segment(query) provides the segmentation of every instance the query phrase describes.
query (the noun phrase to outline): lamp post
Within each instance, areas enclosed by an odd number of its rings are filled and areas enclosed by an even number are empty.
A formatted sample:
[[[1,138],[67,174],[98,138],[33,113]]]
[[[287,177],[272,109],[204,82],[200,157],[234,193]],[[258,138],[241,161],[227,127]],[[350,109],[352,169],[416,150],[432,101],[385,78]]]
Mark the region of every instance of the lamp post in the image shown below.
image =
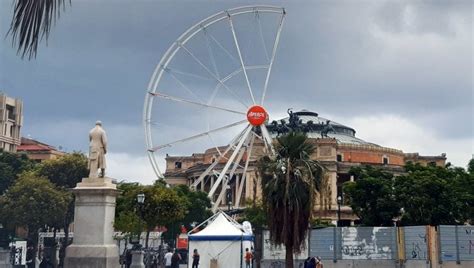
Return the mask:
[[[143,268],[145,267],[143,261],[143,255],[142,246],[140,245],[140,241],[142,230],[143,209],[143,205],[145,200],[145,195],[144,193],[140,193],[136,196],[140,214],[139,219],[140,230],[139,231],[138,238],[136,241],[130,242],[135,245],[132,249],[132,262],[130,266],[130,268]]]
[[[338,227],[342,224],[340,222],[341,220],[341,208],[342,198],[339,194],[339,196],[337,196],[338,210],[338,218],[337,225]]]
[[[226,197],[228,209],[228,211],[229,213],[231,208],[232,202],[232,196],[231,187],[232,186],[228,185],[226,187]]]

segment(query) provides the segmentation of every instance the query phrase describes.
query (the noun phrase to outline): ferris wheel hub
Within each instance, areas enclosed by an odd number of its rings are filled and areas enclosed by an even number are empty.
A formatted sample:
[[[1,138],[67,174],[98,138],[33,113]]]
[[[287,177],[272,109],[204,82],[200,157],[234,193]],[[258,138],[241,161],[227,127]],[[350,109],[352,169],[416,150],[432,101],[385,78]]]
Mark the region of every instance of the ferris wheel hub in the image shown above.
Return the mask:
[[[268,115],[266,111],[263,107],[258,105],[255,105],[250,107],[247,113],[247,119],[251,125],[255,126],[259,126],[261,125],[267,120],[268,116]]]

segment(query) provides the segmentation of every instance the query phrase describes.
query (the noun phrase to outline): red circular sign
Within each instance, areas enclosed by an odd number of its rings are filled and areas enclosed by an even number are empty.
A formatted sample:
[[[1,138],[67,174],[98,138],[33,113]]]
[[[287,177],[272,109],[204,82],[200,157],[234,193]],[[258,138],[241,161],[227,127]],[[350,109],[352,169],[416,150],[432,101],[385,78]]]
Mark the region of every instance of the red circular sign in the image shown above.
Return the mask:
[[[256,105],[251,107],[250,108],[247,113],[247,118],[250,124],[254,126],[258,126],[262,125],[266,120],[267,118],[267,113],[265,109],[261,106]]]

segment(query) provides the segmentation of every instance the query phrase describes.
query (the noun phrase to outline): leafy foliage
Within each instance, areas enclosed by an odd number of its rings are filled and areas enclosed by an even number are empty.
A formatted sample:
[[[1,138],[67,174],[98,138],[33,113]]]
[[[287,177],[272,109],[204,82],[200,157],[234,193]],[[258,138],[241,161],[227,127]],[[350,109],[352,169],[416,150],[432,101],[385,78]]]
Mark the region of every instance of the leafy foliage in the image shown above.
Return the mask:
[[[48,39],[51,27],[57,18],[59,18],[61,7],[64,7],[64,0],[15,0],[14,13],[8,34],[12,35],[12,42],[13,44],[17,43],[18,47],[17,53],[22,55],[22,59],[27,53],[29,59],[36,56],[39,41],[44,38]]]
[[[266,226],[268,220],[265,208],[261,200],[256,201],[255,203],[251,202],[247,202],[247,205],[244,211],[241,221],[248,221],[252,223],[252,227],[256,229],[261,229],[265,226]]]
[[[398,202],[405,212],[402,216],[402,224],[407,225],[424,225],[429,224],[433,225],[462,223],[473,219],[474,195],[474,177],[461,168],[450,167],[446,168],[434,166],[430,166],[424,167],[418,164],[407,163],[406,168],[407,174],[396,178],[394,186]]]
[[[299,253],[304,245],[304,239],[305,239],[314,202],[315,194],[320,188],[321,182],[323,177],[324,169],[318,162],[311,160],[310,156],[314,151],[314,147],[307,139],[304,133],[292,132],[277,138],[278,142],[276,146],[277,155],[273,159],[266,156],[259,160],[259,169],[262,179],[262,186],[263,200],[268,217],[267,223],[269,228],[271,241],[276,244],[284,244],[286,248],[286,267],[293,267],[293,253]]]
[[[122,193],[117,200],[115,227],[122,232],[131,233],[136,233],[145,230],[148,232],[159,226],[168,226],[181,220],[186,216],[186,201],[174,190],[166,187],[161,184],[156,184],[147,186],[143,186],[136,183],[119,183],[118,188]],[[145,193],[145,199],[143,205],[138,204],[136,198],[139,193]]]
[[[402,175],[395,177],[388,173],[371,167],[354,168],[349,172],[356,177],[356,182],[347,182],[344,186],[344,191],[354,212],[358,215],[364,225],[378,226],[382,225],[389,226],[394,218],[401,214],[401,225],[429,225],[452,224],[462,224],[466,222],[473,222],[474,216],[474,174],[466,172],[463,168],[454,167],[450,165],[440,167],[432,165],[424,166],[417,164],[407,163],[405,167],[406,173]]]
[[[11,152],[0,151],[0,195],[4,193],[14,182],[17,178],[20,173],[27,170],[33,169],[36,163],[33,161],[28,159],[25,154],[9,153]]]
[[[3,198],[2,214],[9,218],[11,223],[17,226],[23,226],[28,228],[30,234],[33,236],[37,235],[37,231],[45,225],[54,226],[61,220],[65,212],[70,201],[70,195],[66,192],[61,190],[56,187],[44,177],[38,176],[33,172],[24,172],[6,194]],[[31,239],[35,242],[37,240]]]
[[[393,192],[393,175],[380,169],[374,168],[370,166],[366,166],[365,168],[357,167],[351,169],[350,174],[354,176],[356,182],[346,182],[343,187],[346,199],[347,199],[353,211],[360,219],[363,225],[372,226],[391,226],[393,223],[392,219],[398,216],[400,209]]]
[[[74,188],[79,181],[88,176],[88,162],[87,157],[80,153],[76,152],[72,154],[68,154],[56,159],[48,160],[42,162],[39,166],[37,171],[40,176],[45,176],[53,183],[59,187],[68,188]]]

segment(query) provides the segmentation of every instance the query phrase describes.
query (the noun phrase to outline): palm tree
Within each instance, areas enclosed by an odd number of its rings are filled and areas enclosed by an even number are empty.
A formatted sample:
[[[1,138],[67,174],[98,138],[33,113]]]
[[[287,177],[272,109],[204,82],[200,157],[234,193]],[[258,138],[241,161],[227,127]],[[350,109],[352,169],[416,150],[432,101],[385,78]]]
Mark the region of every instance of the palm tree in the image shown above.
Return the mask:
[[[262,192],[265,209],[267,213],[269,232],[270,230],[270,240],[275,244],[279,245],[283,244],[286,248],[286,268],[293,268],[293,253],[300,253],[304,245],[304,241],[307,235],[308,227],[314,204],[315,193],[319,191],[324,174],[324,167],[310,158],[315,149],[313,145],[309,143],[305,134],[298,132],[291,132],[283,136],[277,138],[278,142],[276,146],[276,156],[272,158],[266,156],[259,160],[259,169],[262,179]]]
[[[61,7],[64,7],[65,0],[14,0],[14,12],[9,30],[7,34],[12,36],[12,45],[17,47],[17,54],[21,54],[23,59],[26,54],[28,54],[28,59],[36,57],[38,45],[38,42],[44,38],[48,39],[52,24],[59,18]]]

